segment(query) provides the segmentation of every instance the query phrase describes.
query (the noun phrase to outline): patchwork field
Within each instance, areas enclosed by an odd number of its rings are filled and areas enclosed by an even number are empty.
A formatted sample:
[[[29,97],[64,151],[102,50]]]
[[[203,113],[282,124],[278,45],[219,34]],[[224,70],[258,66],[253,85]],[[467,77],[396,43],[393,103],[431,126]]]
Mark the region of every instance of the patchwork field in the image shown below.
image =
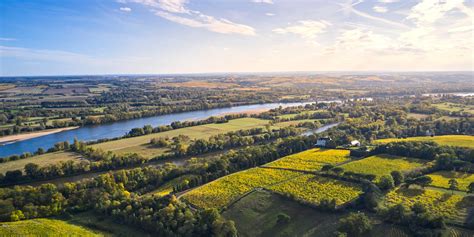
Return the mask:
[[[474,114],[474,106],[470,105],[472,106],[467,105],[452,103],[447,102],[445,103],[433,104],[433,106],[439,109],[451,112],[464,112],[472,114]]]
[[[396,138],[382,139],[376,140],[375,143],[384,144],[393,142],[410,141],[432,141],[437,143],[440,145],[457,146],[461,147],[474,148],[474,136],[464,135],[442,135],[444,136],[440,136],[428,137],[429,136],[421,137],[412,137],[401,139]]]
[[[287,180],[295,177],[301,175],[300,173],[291,171],[259,168],[254,168],[226,176],[192,190],[184,195],[183,199],[198,207],[205,208],[221,208],[227,205],[241,196],[255,188],[262,187],[267,187],[273,184]]]
[[[42,167],[51,164],[59,163],[60,162],[73,161],[77,162],[86,160],[80,155],[76,153],[70,152],[55,152],[53,153],[48,153],[23,159],[1,163],[0,164],[0,173],[3,174],[11,170],[23,170],[25,165],[29,163],[34,163]]]
[[[423,204],[429,212],[435,215],[442,216],[452,221],[463,223],[466,216],[467,208],[474,206],[474,197],[470,196],[462,196],[434,190],[424,189],[404,188],[400,188],[390,192],[386,196],[386,205],[390,206],[401,203],[407,207],[410,207],[418,202]]]
[[[99,233],[83,227],[70,224],[64,221],[59,220],[47,219],[39,218],[41,219],[36,219],[14,222],[8,222],[0,223],[0,236],[104,236]]]
[[[220,124],[210,124],[190,127],[146,135],[142,136],[123,139],[92,145],[92,147],[108,151],[112,151],[118,154],[135,153],[139,154],[147,158],[151,158],[161,154],[167,153],[168,149],[162,148],[153,148],[148,145],[151,139],[154,138],[166,137],[171,138],[180,135],[185,135],[193,139],[207,138],[211,136],[232,131],[243,130],[259,127],[263,127],[268,124],[267,120],[252,118],[243,118],[239,119],[231,120],[229,122]]]
[[[387,155],[382,154],[373,156],[359,160],[347,163],[341,166],[345,171],[351,171],[356,173],[367,174],[372,174],[377,176],[377,179],[384,175],[389,175],[393,171],[398,171],[407,172],[423,166],[427,162],[422,160],[411,158]]]
[[[294,169],[304,171],[316,171],[320,169],[323,165],[328,164],[333,164],[333,165],[344,162],[350,160],[350,151],[348,150],[324,149],[317,148],[284,157],[282,158],[267,164],[263,167],[285,168],[290,169]]]
[[[455,179],[458,183],[458,189],[462,191],[467,191],[470,183],[474,182],[474,176],[473,174],[458,172],[443,171],[440,171],[427,175],[432,178],[432,182],[430,185],[432,186],[444,188],[449,188],[449,180],[451,179]]]
[[[307,174],[287,181],[270,186],[269,189],[276,192],[310,204],[319,205],[322,200],[335,200],[337,206],[342,205],[355,199],[362,193],[362,188],[358,185],[351,183]]]

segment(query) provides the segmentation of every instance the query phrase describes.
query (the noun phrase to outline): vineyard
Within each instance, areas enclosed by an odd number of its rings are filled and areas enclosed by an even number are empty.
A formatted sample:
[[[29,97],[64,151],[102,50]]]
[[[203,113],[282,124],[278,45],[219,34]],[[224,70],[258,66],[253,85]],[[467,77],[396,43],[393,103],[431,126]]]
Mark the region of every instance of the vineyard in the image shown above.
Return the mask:
[[[458,190],[465,191],[467,191],[470,183],[474,182],[474,176],[473,174],[458,172],[443,171],[439,171],[428,175],[432,179],[432,183],[430,185],[437,187],[445,188],[449,188],[449,180],[451,179],[455,179],[458,183]]]
[[[412,137],[401,139],[396,138],[380,139],[375,141],[375,143],[384,144],[392,142],[413,141],[430,141],[440,144],[438,145],[456,146],[463,147],[474,148],[474,136],[466,135],[442,135],[444,136],[424,137]]]
[[[302,152],[292,155],[284,157],[268,164],[264,167],[285,168],[298,170],[305,171],[316,171],[320,169],[323,165],[328,164],[336,164],[344,162],[350,160],[350,151],[346,150],[326,149],[321,149],[317,148]]]
[[[465,213],[467,207],[472,207],[474,204],[473,198],[468,196],[464,197],[456,194],[453,195],[447,192],[424,189],[400,188],[390,192],[386,196],[386,204],[389,206],[402,203],[405,207],[410,207],[418,202],[424,205],[431,214],[444,217],[451,220],[463,220]]]
[[[0,225],[0,236],[103,236],[102,234],[98,234],[82,227],[71,224],[61,220],[45,219],[40,218],[40,219],[27,220],[23,221],[2,223]]]
[[[273,184],[301,175],[300,173],[291,171],[272,169],[255,168],[229,175],[195,189],[187,193],[183,197],[183,199],[198,207],[205,208],[222,208],[239,197],[255,188],[262,187],[267,187]]]
[[[361,187],[355,184],[337,180],[311,175],[303,175],[285,182],[279,183],[268,188],[271,190],[300,201],[314,205],[319,205],[322,200],[335,200],[337,206],[347,203],[357,198],[362,192]]]
[[[427,162],[422,160],[417,159],[394,156],[388,155],[376,155],[363,159],[345,164],[341,166],[346,171],[351,171],[357,173],[367,174],[371,174],[375,175],[379,178],[384,175],[389,175],[393,171],[400,171],[405,172],[410,171],[423,166]]]

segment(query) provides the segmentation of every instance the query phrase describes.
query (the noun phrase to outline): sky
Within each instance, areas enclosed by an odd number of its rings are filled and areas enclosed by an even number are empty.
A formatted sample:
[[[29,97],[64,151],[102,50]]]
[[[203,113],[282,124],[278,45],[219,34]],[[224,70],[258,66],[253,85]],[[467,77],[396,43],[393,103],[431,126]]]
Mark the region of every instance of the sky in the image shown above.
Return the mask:
[[[340,71],[472,71],[474,67],[474,0],[281,0],[50,0],[1,0],[0,5],[0,76],[79,75],[106,74],[161,74],[227,72]]]

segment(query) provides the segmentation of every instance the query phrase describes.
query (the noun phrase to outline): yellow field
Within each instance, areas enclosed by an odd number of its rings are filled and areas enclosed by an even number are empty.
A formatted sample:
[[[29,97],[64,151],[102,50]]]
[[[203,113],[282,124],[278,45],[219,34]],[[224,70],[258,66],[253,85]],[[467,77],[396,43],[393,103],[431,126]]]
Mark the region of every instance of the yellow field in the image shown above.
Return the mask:
[[[264,166],[267,167],[283,168],[294,169],[304,171],[315,171],[320,169],[323,165],[328,164],[333,164],[333,165],[344,162],[350,159],[350,150],[325,149],[315,148],[295,154],[287,156],[267,164]]]
[[[200,208],[222,208],[242,195],[258,187],[267,187],[271,185],[297,176],[302,174],[297,172],[282,170],[259,168],[253,168],[248,170],[225,176],[210,183],[206,184],[187,193],[181,198]]]
[[[270,190],[286,195],[290,196],[296,199],[313,204],[319,205],[322,200],[330,200],[334,199],[336,201],[336,205],[340,205],[351,201],[357,198],[362,192],[362,188],[358,185],[347,182],[307,174],[269,187]]]
[[[474,176],[473,174],[458,172],[443,171],[440,171],[427,175],[432,178],[432,182],[430,185],[437,187],[445,188],[449,188],[449,180],[451,179],[455,179],[458,183],[458,189],[462,191],[467,191],[470,183],[474,182]]]
[[[168,137],[169,138],[175,137],[179,135],[185,135],[193,139],[207,138],[211,136],[232,131],[243,130],[259,127],[263,127],[268,124],[269,121],[255,118],[242,118],[231,120],[227,123],[217,124],[210,124],[190,127],[146,135],[142,136],[123,139],[92,145],[92,147],[101,149],[107,151],[112,151],[118,154],[136,153],[147,158],[151,158],[158,155],[163,154],[169,150],[166,149],[149,147],[148,144],[152,138]]]
[[[189,180],[188,181],[194,177],[197,177],[194,175],[185,175],[171,180],[167,182],[163,185],[161,186],[157,189],[151,192],[146,194],[147,195],[154,195],[165,196],[173,192],[173,187],[185,181],[185,180]]]
[[[104,236],[101,234],[99,234],[80,226],[73,225],[61,220],[46,219],[40,218],[41,219],[36,219],[14,222],[8,222],[0,223],[0,236]]]
[[[9,161],[4,163],[0,163],[0,173],[5,173],[11,170],[23,170],[25,165],[29,163],[33,163],[37,164],[41,167],[51,164],[72,160],[73,161],[78,161],[85,160],[78,154],[70,152],[55,152],[53,153],[49,153],[41,155],[35,156],[29,158],[12,161]]]
[[[384,175],[389,175],[393,171],[409,171],[423,166],[427,162],[422,160],[388,155],[378,155],[372,156],[359,160],[347,163],[341,166],[346,171],[351,171],[356,173],[367,174],[371,174],[375,175],[379,178]]]
[[[474,148],[474,136],[466,135],[442,135],[444,136],[424,137],[411,137],[404,139],[393,138],[376,140],[375,143],[381,144],[392,143],[390,142],[412,141],[432,141],[437,143],[440,145],[457,146],[461,147]]]
[[[459,220],[463,218],[467,207],[474,206],[474,202],[473,198],[468,196],[464,197],[456,194],[452,195],[448,193],[433,190],[429,190],[401,188],[390,192],[386,195],[386,204],[390,206],[401,203],[406,206],[409,207],[418,202],[423,204],[429,212],[435,215],[445,217],[451,220]]]

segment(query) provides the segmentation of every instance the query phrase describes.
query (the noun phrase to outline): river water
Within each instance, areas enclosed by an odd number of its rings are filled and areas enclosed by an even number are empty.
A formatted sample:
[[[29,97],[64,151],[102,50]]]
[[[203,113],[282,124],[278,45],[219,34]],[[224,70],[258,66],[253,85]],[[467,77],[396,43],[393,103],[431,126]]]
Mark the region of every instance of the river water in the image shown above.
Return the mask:
[[[211,116],[216,116],[231,113],[238,113],[255,110],[267,110],[279,107],[279,106],[286,107],[310,104],[311,103],[271,103],[251,105],[247,105],[231,107],[197,111],[169,114],[115,122],[106,124],[91,126],[86,126],[75,129],[47,135],[26,140],[11,143],[0,146],[0,157],[4,157],[16,154],[21,154],[25,152],[35,152],[39,147],[46,149],[53,147],[56,143],[64,141],[72,142],[74,138],[83,141],[92,141],[107,138],[111,138],[123,136],[133,128],[140,127],[147,125],[158,126],[170,124],[175,121],[198,120],[206,119]]]

